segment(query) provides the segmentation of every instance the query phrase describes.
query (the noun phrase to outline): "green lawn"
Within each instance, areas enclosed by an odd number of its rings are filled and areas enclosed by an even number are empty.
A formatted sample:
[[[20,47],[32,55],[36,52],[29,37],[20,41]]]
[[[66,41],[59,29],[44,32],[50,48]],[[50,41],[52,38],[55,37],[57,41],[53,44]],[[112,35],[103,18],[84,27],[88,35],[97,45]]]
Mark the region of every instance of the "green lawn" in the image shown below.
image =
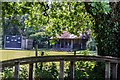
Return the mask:
[[[28,57],[35,56],[35,51],[33,50],[1,50],[0,48],[0,61],[13,59],[18,58]],[[57,51],[54,51],[42,49],[38,51],[38,55],[40,56],[42,51],[46,52],[45,53],[45,55],[74,55],[73,52]],[[94,55],[97,53],[94,51],[90,51],[91,54],[89,55]],[[83,51],[77,51],[77,53],[81,52],[85,52]],[[76,54],[79,55],[84,55],[82,54]]]
[[[0,61],[7,60],[11,59],[20,58],[26,57],[35,56],[35,51],[33,50],[0,50]],[[66,55],[69,53],[67,52],[60,52],[47,50],[43,50],[39,50],[38,55],[42,54],[41,53],[41,51],[44,51],[45,53],[45,55]]]

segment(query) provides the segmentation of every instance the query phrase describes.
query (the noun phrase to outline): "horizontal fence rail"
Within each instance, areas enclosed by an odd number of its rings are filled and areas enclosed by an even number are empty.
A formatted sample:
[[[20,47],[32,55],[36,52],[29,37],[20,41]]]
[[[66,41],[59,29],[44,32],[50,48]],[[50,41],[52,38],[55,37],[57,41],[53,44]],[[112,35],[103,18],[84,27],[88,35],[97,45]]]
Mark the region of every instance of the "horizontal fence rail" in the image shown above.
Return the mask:
[[[55,61],[56,62],[60,62],[60,80],[64,80],[64,61],[70,61],[70,77],[71,79],[69,80],[74,80],[74,62],[79,61],[90,61],[101,62],[105,62],[105,80],[110,80],[110,71],[112,71],[112,77],[115,80],[117,80],[117,72],[118,64],[120,64],[120,59],[115,57],[105,56],[90,56],[74,55],[56,55],[52,56],[42,56],[34,57],[20,58],[18,59],[8,60],[0,62],[0,63],[2,66],[2,68],[11,66],[15,66],[15,70],[14,74],[15,80],[18,80],[19,76],[18,77],[19,73],[19,65],[25,64],[29,64],[29,80],[34,80],[32,79],[33,77],[33,64],[39,62],[51,62]],[[111,69],[112,66],[112,70]]]
[[[0,62],[1,65],[2,63],[2,67],[11,66],[15,65],[16,62],[19,62],[21,64],[26,64],[38,62],[44,62],[59,61],[63,60],[66,61],[91,61],[104,62],[119,63],[120,63],[120,59],[115,57],[105,56],[88,56],[74,55],[57,55],[53,56],[42,56],[34,57],[22,58],[10,60],[8,60]]]

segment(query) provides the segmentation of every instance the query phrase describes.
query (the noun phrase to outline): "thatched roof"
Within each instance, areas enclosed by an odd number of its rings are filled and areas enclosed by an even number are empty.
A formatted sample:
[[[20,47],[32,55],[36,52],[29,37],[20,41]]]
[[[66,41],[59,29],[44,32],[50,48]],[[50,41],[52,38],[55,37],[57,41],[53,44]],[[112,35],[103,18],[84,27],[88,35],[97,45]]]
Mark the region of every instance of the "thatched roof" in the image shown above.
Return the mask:
[[[91,32],[92,31],[87,31],[83,34],[84,33],[80,32],[79,36],[72,34],[66,31],[64,31],[61,35],[57,35],[57,38],[62,39],[86,39],[90,38]]]

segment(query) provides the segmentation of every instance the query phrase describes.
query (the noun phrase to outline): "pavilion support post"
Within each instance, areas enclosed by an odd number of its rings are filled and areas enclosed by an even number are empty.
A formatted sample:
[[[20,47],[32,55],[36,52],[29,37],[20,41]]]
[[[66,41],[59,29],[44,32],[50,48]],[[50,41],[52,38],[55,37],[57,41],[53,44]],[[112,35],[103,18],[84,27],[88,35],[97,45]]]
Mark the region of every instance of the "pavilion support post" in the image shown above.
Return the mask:
[[[15,62],[15,67],[14,78],[15,80],[19,80],[19,62]]]
[[[74,80],[74,61],[70,61],[70,80]]]
[[[117,80],[117,72],[118,64],[117,63],[113,63],[111,64],[112,68],[112,80]]]
[[[71,52],[73,49],[73,40],[71,40]]]
[[[110,70],[110,62],[106,62],[105,65],[105,80],[110,80],[110,73],[111,75]]]
[[[30,63],[29,66],[29,80],[33,80],[33,63]]]
[[[58,49],[58,42],[56,42],[55,47],[55,49]]]
[[[69,40],[67,43],[67,48],[69,48]]]
[[[56,50],[57,48],[57,43],[56,41],[55,48]]]
[[[61,40],[59,40],[60,42],[60,50],[61,48]]]
[[[63,41],[64,42],[63,45],[64,43],[63,48],[65,48],[65,38]]]
[[[61,61],[60,62],[60,80],[64,80],[64,60],[63,60]]]

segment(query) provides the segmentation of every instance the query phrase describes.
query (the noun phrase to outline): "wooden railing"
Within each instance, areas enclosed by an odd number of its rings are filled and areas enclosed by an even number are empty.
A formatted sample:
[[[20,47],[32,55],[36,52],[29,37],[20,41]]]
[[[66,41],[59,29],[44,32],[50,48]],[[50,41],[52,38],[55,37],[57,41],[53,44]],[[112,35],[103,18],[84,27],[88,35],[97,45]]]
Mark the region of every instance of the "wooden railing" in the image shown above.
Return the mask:
[[[25,64],[29,64],[29,80],[33,80],[33,69],[34,65],[32,64],[39,62],[51,62],[55,61],[60,62],[60,72],[59,77],[60,75],[60,80],[64,80],[64,62],[66,61],[70,61],[70,80],[74,80],[74,65],[75,61],[92,61],[101,62],[105,62],[105,80],[110,80],[111,72],[109,71],[112,71],[112,77],[113,79],[111,80],[117,80],[117,69],[119,62],[120,64],[120,59],[118,58],[106,56],[89,56],[73,55],[56,55],[52,56],[44,56],[32,57],[24,58],[9,60],[0,62],[1,65],[2,63],[2,68],[10,66],[15,66],[15,70],[14,75],[15,80],[18,80],[19,78],[19,65]]]

